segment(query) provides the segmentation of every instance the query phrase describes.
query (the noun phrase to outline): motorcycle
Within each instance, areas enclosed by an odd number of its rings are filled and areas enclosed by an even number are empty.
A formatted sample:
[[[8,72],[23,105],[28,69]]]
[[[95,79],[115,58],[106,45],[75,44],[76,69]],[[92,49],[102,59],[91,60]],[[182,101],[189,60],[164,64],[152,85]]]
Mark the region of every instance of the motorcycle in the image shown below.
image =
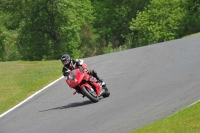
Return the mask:
[[[75,89],[74,96],[77,93],[82,94],[84,98],[85,96],[93,102],[95,103],[99,101],[102,97],[103,98],[109,97],[110,93],[108,89],[105,84],[103,85],[99,82],[98,82],[96,78],[90,75],[88,75],[86,71],[85,71],[80,67],[78,68],[68,72],[68,76],[66,76],[66,83],[73,89]]]

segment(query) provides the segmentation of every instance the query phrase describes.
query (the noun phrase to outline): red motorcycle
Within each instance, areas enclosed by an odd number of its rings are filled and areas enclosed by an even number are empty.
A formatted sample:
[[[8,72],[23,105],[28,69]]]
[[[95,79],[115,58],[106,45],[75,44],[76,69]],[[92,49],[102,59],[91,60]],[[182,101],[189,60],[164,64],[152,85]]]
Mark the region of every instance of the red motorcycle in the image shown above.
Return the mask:
[[[74,93],[74,94],[79,93],[83,95],[84,98],[85,96],[91,100],[91,101],[95,103],[99,101],[102,97],[105,98],[105,97],[109,97],[110,93],[106,86],[107,85],[102,85],[102,84],[98,82],[96,78],[92,76],[87,74],[81,67],[78,68],[68,72],[69,73],[67,77],[66,75],[66,82],[69,86],[70,87],[76,90]]]

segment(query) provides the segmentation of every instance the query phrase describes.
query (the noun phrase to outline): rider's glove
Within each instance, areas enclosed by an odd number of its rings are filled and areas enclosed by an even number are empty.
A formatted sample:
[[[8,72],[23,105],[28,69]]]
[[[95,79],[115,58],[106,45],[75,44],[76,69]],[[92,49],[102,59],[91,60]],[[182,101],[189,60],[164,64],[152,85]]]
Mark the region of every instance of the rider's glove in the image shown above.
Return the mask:
[[[70,74],[68,72],[64,72],[63,75],[64,76],[68,76]]]
[[[63,73],[64,76],[68,76],[69,75],[69,71],[70,71],[68,68],[67,70],[63,72]]]

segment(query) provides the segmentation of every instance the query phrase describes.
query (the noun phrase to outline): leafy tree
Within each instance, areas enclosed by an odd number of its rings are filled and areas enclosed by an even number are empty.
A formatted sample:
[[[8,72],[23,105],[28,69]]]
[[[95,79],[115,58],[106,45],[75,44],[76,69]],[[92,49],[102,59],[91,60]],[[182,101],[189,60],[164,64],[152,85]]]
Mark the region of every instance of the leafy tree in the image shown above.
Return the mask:
[[[138,12],[136,19],[132,20],[130,28],[133,32],[133,37],[137,40],[133,46],[131,47],[136,47],[142,45],[146,45],[159,42],[171,40],[175,39],[180,37],[179,32],[184,28],[183,23],[184,25],[184,17],[185,17],[187,13],[185,9],[181,6],[181,4],[180,0],[176,0],[172,1],[168,0],[152,0],[151,2],[144,11],[140,12]]]
[[[125,0],[121,1],[117,0],[106,0],[102,1],[98,0],[36,0],[1,0],[0,3],[0,61],[13,60],[17,60],[21,59],[26,60],[43,60],[58,59],[62,54],[67,53],[74,57],[78,57],[80,58],[115,51],[122,48],[136,47],[159,42],[175,39],[190,34],[200,31],[200,0],[176,0],[172,1],[168,0]]]
[[[0,25],[0,61],[9,61],[18,60],[20,59],[20,55],[18,51],[18,49],[16,45],[16,41],[15,41],[17,37],[18,34],[17,31],[13,30],[10,31],[6,29],[6,28],[2,26],[2,28]]]
[[[33,60],[50,59],[56,59],[60,58],[61,54],[65,53],[69,53],[73,57],[80,57],[84,56],[80,53],[79,47],[81,43],[80,36],[79,32],[83,26],[92,21],[92,9],[90,1],[88,0],[41,0],[36,1],[32,0],[27,0],[26,7],[26,15],[25,19],[21,23],[21,29],[19,39],[20,50],[23,55],[23,59]]]
[[[81,41],[81,45],[79,47],[81,51],[81,52],[83,55],[83,57],[89,57],[95,55],[97,52],[98,51],[96,43],[97,44],[98,44],[96,39],[98,38],[98,35],[94,33],[94,28],[93,30],[92,25],[86,25],[82,27],[79,33],[80,35]]]
[[[106,0],[102,1],[98,0],[94,0],[92,1],[95,11],[95,15],[96,19],[94,25],[95,29],[97,29],[98,33],[100,36],[101,41],[101,45],[111,46],[110,45],[109,41],[110,42],[116,47],[121,46],[119,45],[125,44],[125,35],[126,35],[131,32],[129,28],[129,23],[133,17],[134,18],[135,18],[138,11],[142,11],[147,4],[148,4],[150,0],[142,0],[144,1],[138,0],[125,0],[121,1],[111,0]]]
[[[0,3],[0,21],[1,19],[0,28],[0,61],[13,60],[18,60],[20,59],[20,55],[18,51],[18,48],[16,44],[16,39],[18,35],[18,30],[20,22],[23,16],[23,1],[21,0],[14,0],[16,1],[8,0],[1,0]]]
[[[186,10],[187,12],[187,16],[185,16],[184,23],[185,21],[185,26],[183,27],[185,27],[183,32],[180,32],[180,35],[183,36],[195,33],[200,31],[200,0],[185,0],[187,1],[182,1],[183,6]]]

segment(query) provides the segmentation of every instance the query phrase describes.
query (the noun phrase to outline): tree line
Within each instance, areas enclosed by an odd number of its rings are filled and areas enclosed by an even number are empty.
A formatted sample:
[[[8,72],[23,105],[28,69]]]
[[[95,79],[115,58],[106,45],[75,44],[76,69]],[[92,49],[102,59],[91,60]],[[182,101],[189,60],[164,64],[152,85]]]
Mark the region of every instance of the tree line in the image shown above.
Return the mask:
[[[200,31],[200,0],[120,0],[67,0],[0,0],[0,61],[28,60],[32,61],[37,60],[50,60],[59,59],[62,54],[68,53],[74,58],[81,58],[112,52],[117,50],[121,50],[138,47],[175,39],[180,38],[186,35],[192,34]]]

